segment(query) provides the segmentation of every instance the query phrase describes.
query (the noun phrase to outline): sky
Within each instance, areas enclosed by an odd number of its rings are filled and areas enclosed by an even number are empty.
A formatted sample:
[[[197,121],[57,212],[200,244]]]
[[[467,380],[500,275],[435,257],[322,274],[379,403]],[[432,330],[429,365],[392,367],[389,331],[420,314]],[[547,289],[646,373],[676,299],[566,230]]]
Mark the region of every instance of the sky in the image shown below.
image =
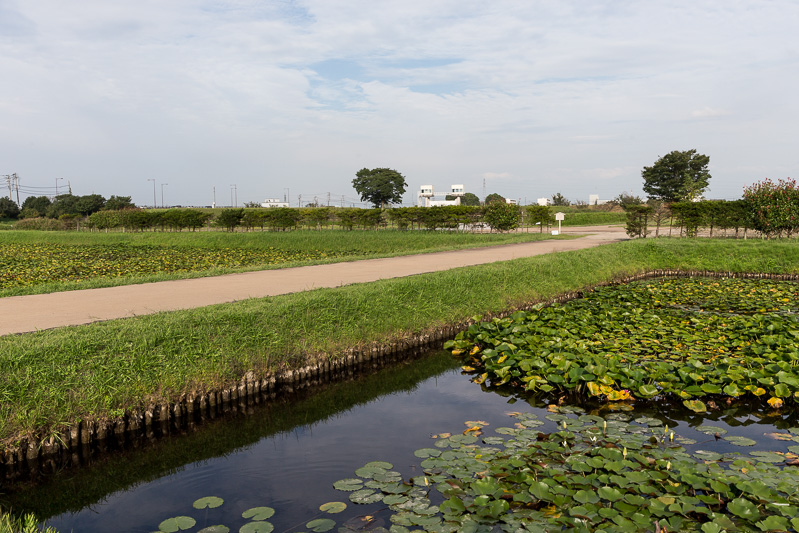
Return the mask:
[[[286,197],[293,204],[362,205],[351,183],[359,169],[385,167],[399,171],[408,183],[403,205],[415,205],[422,184],[444,193],[458,183],[481,198],[492,192],[527,203],[559,193],[573,202],[614,198],[623,192],[643,196],[641,170],[672,150],[695,150],[710,157],[708,199],[736,199],[756,180],[797,177],[799,108],[799,3],[795,0],[491,0],[405,0],[396,3],[377,0],[80,0],[0,0],[0,195],[8,194],[6,175],[17,174],[21,200],[30,195],[63,193],[131,196],[136,205],[234,205]]]

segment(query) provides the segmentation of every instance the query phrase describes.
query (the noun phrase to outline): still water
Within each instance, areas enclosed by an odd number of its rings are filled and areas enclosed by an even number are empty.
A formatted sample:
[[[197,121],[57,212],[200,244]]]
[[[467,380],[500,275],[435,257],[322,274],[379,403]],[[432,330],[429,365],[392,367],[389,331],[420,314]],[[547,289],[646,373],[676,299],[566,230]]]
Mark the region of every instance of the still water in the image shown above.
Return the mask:
[[[488,421],[487,436],[494,427],[513,425],[509,411],[535,412],[542,420],[547,415],[546,404],[482,389],[459,371],[459,364],[447,353],[434,353],[413,362],[328,387],[315,395],[260,407],[248,413],[212,422],[193,434],[164,440],[145,448],[107,457],[85,468],[65,472],[31,489],[16,487],[0,497],[16,511],[31,511],[61,532],[156,531],[163,520],[180,515],[192,516],[198,523],[189,532],[220,523],[235,531],[248,521],[241,516],[246,509],[267,505],[277,511],[270,521],[277,531],[306,531],[305,523],[321,515],[319,505],[338,500],[349,504],[346,512],[328,516],[340,524],[359,515],[378,512],[385,505],[361,506],[348,502],[347,493],[334,490],[333,482],[354,476],[354,471],[371,460],[389,461],[406,479],[419,474],[420,459],[412,455],[415,450],[433,445],[432,435],[443,432],[462,433],[467,419]],[[732,434],[762,440],[764,433],[798,424],[783,417],[753,414],[748,406],[720,409],[706,418],[689,413],[659,412],[655,405],[645,413],[664,420],[681,435],[698,440],[702,449],[725,452],[731,446],[691,429],[702,423],[724,426]],[[216,509],[194,510],[192,502],[207,495],[222,498],[225,503]],[[763,449],[784,449],[784,445],[771,441]],[[541,431],[555,431],[555,424],[548,421]]]

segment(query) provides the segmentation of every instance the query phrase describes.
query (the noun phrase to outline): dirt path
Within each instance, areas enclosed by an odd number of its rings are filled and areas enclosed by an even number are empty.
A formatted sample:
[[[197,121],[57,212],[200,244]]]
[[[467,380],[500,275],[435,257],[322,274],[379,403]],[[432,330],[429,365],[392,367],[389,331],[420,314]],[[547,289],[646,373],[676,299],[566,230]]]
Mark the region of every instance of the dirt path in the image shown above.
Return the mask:
[[[608,226],[563,228],[563,234],[582,234],[586,236],[570,240],[554,240],[389,258],[242,273],[203,278],[15,297],[0,298],[0,335],[31,332],[40,330],[205,306],[242,300],[393,278],[564,251],[583,249],[628,239],[623,228]]]

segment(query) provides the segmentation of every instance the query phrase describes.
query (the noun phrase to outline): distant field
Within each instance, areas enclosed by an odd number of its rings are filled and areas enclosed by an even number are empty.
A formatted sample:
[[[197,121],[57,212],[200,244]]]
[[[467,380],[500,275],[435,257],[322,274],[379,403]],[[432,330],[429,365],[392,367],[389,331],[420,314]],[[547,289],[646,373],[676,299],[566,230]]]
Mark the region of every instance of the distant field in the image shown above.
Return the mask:
[[[548,233],[524,233],[490,234],[418,231],[353,231],[327,230],[322,231],[264,232],[151,232],[135,233],[4,231],[0,236],[0,296],[40,293],[212,275],[248,270],[254,270],[441,251],[522,242],[552,238]]]

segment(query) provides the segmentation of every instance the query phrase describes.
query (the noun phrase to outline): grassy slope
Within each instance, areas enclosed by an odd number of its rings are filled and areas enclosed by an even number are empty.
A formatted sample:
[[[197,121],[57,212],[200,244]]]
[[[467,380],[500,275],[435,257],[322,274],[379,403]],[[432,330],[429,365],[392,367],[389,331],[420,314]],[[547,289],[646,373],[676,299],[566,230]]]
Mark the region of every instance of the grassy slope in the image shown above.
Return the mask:
[[[144,406],[151,399],[174,399],[183,391],[214,388],[238,379],[249,369],[260,375],[285,368],[298,367],[321,357],[335,358],[345,348],[406,337],[487,313],[495,313],[617,277],[662,268],[748,272],[799,273],[799,249],[795,242],[663,239],[647,239],[574,252],[568,252],[378,282],[215,306],[206,308],[0,338],[0,441],[8,442],[21,435],[59,429],[81,418],[111,416],[126,408]]]

